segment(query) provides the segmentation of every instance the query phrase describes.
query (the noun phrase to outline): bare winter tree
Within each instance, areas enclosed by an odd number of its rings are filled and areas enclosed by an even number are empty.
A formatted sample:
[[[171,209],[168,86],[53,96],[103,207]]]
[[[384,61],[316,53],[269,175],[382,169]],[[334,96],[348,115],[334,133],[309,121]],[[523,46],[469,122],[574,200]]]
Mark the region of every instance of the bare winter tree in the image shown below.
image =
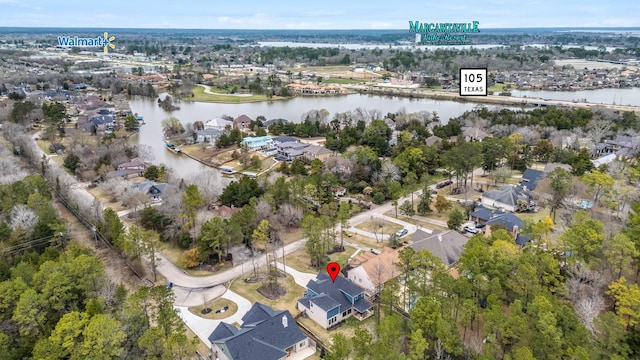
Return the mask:
[[[137,148],[138,156],[142,158],[145,161],[151,162],[156,159],[155,158],[154,151],[152,147],[148,145],[142,144],[141,144],[137,146]]]
[[[18,162],[16,162],[11,153],[7,148],[1,147],[0,150],[0,184],[9,184],[20,180],[24,178],[27,174],[23,169],[21,169]]]
[[[603,119],[599,117],[594,117],[588,125],[588,134],[591,139],[597,144],[604,138],[612,133],[612,122],[608,120]]]
[[[604,278],[601,273],[590,269],[584,263],[577,263],[569,268],[569,275],[567,282],[568,298],[572,301],[576,313],[587,329],[593,333],[595,333],[594,320],[604,308],[604,299],[602,294],[602,290],[606,283]]]
[[[289,203],[284,203],[279,207],[278,212],[279,217],[280,221],[287,231],[292,227],[298,226],[303,217],[303,212],[301,208],[296,207]]]
[[[193,177],[191,182],[196,185],[197,185],[199,190],[205,201],[206,208],[211,208],[217,200],[220,193],[221,184],[218,180],[219,175],[212,170],[208,169],[197,174]]]
[[[128,189],[123,193],[122,198],[122,203],[125,207],[134,209],[134,211],[137,211],[141,208],[150,203],[150,198],[148,194],[142,190],[135,188],[131,188],[133,189]]]
[[[375,174],[374,179],[379,180],[391,182],[394,181],[399,181],[401,173],[398,167],[390,161],[384,161],[381,166],[380,171]]]
[[[13,208],[11,212],[10,219],[10,225],[13,230],[15,230],[20,227],[24,229],[30,230],[34,227],[38,220],[38,217],[35,212],[24,204],[16,204]]]
[[[272,215],[273,211],[271,204],[265,199],[262,196],[258,201],[255,206],[256,213],[259,221],[260,220],[267,219]]]

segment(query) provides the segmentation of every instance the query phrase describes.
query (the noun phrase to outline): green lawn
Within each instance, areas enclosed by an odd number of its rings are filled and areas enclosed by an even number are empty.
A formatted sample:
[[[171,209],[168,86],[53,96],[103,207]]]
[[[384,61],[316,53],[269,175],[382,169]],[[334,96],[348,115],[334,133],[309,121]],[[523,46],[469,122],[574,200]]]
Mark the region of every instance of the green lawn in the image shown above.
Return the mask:
[[[303,248],[286,256],[285,261],[286,265],[296,270],[307,273],[317,273],[323,269],[314,268],[310,266],[311,261],[308,254]],[[330,260],[339,264],[343,267],[346,266],[349,257],[355,253],[356,249],[345,245],[345,251],[336,253],[329,255]]]
[[[339,84],[354,84],[361,83],[365,82],[365,80],[357,79],[335,78],[329,78],[331,79],[321,81],[324,83]]]
[[[212,300],[203,305],[195,306],[187,308],[193,314],[206,319],[224,319],[231,316],[237,312],[238,306],[235,302],[224,298],[219,298]],[[228,305],[228,310],[222,313],[216,313],[216,310],[224,308],[223,307]],[[203,314],[202,310],[209,307],[212,311],[207,314]]]
[[[287,292],[284,296],[276,300],[272,300],[265,297],[256,290],[263,284],[261,283],[254,283],[256,284],[245,283],[241,278],[234,280],[231,284],[230,289],[234,292],[244,297],[253,303],[260,302],[269,306],[276,310],[289,310],[294,317],[299,312],[296,308],[297,300],[304,295],[304,288],[296,284],[292,276],[288,275],[286,279],[282,278],[279,279],[279,283],[285,287]],[[259,273],[264,274],[265,269],[259,269]],[[249,269],[252,275],[253,269]]]
[[[269,98],[265,95],[238,96],[230,95],[218,95],[208,94],[204,92],[204,88],[199,86],[193,87],[193,97],[188,97],[184,98],[184,100],[196,102],[230,103],[232,104],[247,103],[264,101],[271,100],[282,100],[287,98],[275,96]]]
[[[403,229],[401,225],[383,220],[374,218],[373,220],[369,220],[356,225],[355,224],[355,228],[365,231],[373,233],[375,228],[378,234],[391,234]]]

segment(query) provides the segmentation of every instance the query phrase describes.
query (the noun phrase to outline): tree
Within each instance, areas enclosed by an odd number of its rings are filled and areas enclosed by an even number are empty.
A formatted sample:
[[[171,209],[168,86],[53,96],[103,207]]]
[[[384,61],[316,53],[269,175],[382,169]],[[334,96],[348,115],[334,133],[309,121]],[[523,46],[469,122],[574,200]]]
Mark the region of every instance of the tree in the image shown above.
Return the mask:
[[[111,359],[117,359],[124,350],[122,346],[125,340],[126,335],[121,328],[120,322],[106,315],[100,314],[93,316],[82,333],[83,340],[76,358]]]
[[[172,136],[184,133],[185,131],[184,127],[178,119],[172,116],[161,121],[163,132],[169,136]]]
[[[344,249],[344,237],[345,229],[350,227],[349,221],[351,214],[351,204],[347,202],[342,201],[339,206],[338,215],[337,213],[338,220],[340,224],[341,244],[340,245],[341,249]]]
[[[332,336],[332,341],[333,345],[332,348],[332,352],[324,359],[335,360],[346,360],[351,352],[351,344],[344,334],[340,333],[337,333]]]
[[[423,189],[419,202],[417,206],[417,213],[423,216],[428,214],[432,211],[431,207],[432,197],[431,191],[428,186]]]
[[[70,172],[75,174],[76,170],[80,165],[81,162],[79,157],[72,153],[66,156],[63,164],[66,168],[70,170]]]
[[[449,214],[448,220],[447,223],[448,228],[451,230],[459,231],[460,228],[464,222],[465,220],[464,215],[456,206]]]
[[[613,297],[615,301],[615,311],[619,318],[619,320],[628,330],[633,329],[640,323],[640,289],[637,284],[628,285],[625,277],[623,276],[611,284],[607,293]]]
[[[450,201],[446,199],[443,195],[439,194],[438,194],[435,201],[434,206],[438,213],[441,213],[448,210],[452,208],[453,206]]]
[[[597,257],[602,248],[603,235],[604,231],[604,224],[597,220],[591,219],[586,212],[581,210],[575,213],[571,225],[560,237],[560,239],[566,250],[572,252],[571,258],[575,261],[583,261],[588,264]]]
[[[498,182],[505,184],[503,183],[505,183],[507,179],[511,178],[512,174],[512,169],[507,166],[503,166],[494,170],[491,174],[491,177],[494,179],[496,186]]]
[[[593,194],[593,202],[595,206],[600,199],[603,193],[608,192],[612,190],[615,183],[614,179],[608,174],[601,172],[597,170],[592,171],[592,172],[584,174],[581,178],[584,183],[587,184],[589,193]]]
[[[187,186],[183,195],[182,196],[182,209],[183,213],[182,214],[185,219],[187,219],[185,226],[192,229],[195,227],[196,215],[196,210],[204,205],[204,199],[200,193],[197,185],[192,184]]]
[[[412,203],[406,199],[400,207],[400,211],[404,216],[411,217],[415,215],[415,208],[414,210]]]
[[[628,236],[623,233],[619,233],[605,243],[603,251],[604,257],[609,265],[610,268],[618,279],[622,276],[624,272],[630,268],[635,258],[637,258],[640,254],[633,241]]]
[[[130,114],[125,117],[124,124],[124,126],[127,131],[134,131],[138,129],[139,125],[137,120],[134,115]]]
[[[98,230],[101,235],[105,238],[105,240],[112,244],[118,249],[122,251],[123,247],[122,239],[125,233],[125,229],[124,225],[115,211],[112,208],[108,207],[104,210],[103,216],[103,220],[98,226]]]
[[[395,216],[397,219],[398,209],[398,199],[400,198],[402,190],[401,184],[397,181],[393,181],[389,186],[389,192],[393,202],[395,209]]]
[[[217,261],[221,261],[224,248],[224,246],[228,241],[227,237],[228,225],[224,220],[218,217],[215,217],[202,224],[198,241],[198,248],[200,256],[200,260],[207,261],[213,258]]]
[[[544,179],[540,183],[535,192],[543,193],[547,193],[551,195],[549,202],[550,206],[550,212],[553,216],[553,220],[555,223],[557,209],[563,206],[565,198],[567,197],[571,190],[572,175],[568,171],[562,168],[558,167],[546,175]]]

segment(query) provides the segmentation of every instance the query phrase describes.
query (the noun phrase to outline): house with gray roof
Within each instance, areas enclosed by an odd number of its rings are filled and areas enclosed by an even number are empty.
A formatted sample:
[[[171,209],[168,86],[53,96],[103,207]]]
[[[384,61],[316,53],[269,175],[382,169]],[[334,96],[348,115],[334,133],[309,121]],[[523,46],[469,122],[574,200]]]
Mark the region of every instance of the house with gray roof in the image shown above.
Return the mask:
[[[545,178],[545,172],[533,169],[526,169],[523,174],[522,179],[520,185],[524,187],[529,191],[535,191],[538,182]]]
[[[431,233],[419,229],[413,234],[411,247],[417,252],[427,250],[437,257],[441,259],[444,265],[448,267],[453,265],[459,260],[465,245],[469,239],[465,236],[454,230],[449,230],[445,231],[435,230]]]
[[[305,296],[297,301],[297,308],[322,327],[328,329],[353,316],[360,320],[365,319],[373,314],[373,304],[366,299],[364,289],[354,283],[350,280],[341,276],[337,276],[334,283],[327,274],[319,273],[315,280],[310,280],[306,287]]]
[[[225,119],[219,118],[214,118],[203,123],[205,130],[208,129],[214,129],[220,131],[224,131],[227,125],[233,127],[233,122]]]
[[[513,212],[517,211],[523,205],[528,207],[531,202],[529,191],[524,187],[518,184],[519,185],[506,185],[499,189],[487,191],[482,194],[482,204],[488,207],[502,209]]]
[[[215,141],[216,139],[222,135],[223,131],[215,128],[209,128],[205,127],[203,130],[199,130],[195,131],[195,141],[199,143],[205,142],[209,142],[211,143]]]
[[[442,141],[443,140],[439,137],[434,135],[431,135],[425,139],[425,142],[427,146],[431,146],[438,143]]]
[[[232,325],[223,322],[219,323],[208,338],[211,343],[213,359],[226,360],[241,360],[250,359],[273,360],[282,360],[294,356],[298,359],[303,359],[315,353],[315,343],[302,332],[288,310],[274,310],[268,306],[260,303],[255,303],[252,307],[242,318],[242,325],[239,329]]]
[[[141,190],[146,193],[150,196],[152,200],[157,201],[162,200],[162,195],[168,188],[169,184],[165,183],[159,183],[149,180],[147,180],[142,182],[134,184],[133,188]]]

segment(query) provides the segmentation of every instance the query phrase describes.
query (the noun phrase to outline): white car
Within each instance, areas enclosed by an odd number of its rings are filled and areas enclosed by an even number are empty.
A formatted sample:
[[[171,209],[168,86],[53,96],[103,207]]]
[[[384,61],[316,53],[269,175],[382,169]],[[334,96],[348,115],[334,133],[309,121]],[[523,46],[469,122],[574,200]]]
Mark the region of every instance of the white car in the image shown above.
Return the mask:
[[[409,233],[407,229],[403,229],[399,231],[394,234],[399,238],[404,236]]]
[[[469,233],[472,234],[478,234],[479,230],[474,227],[469,226],[465,226],[463,229],[464,231]]]

